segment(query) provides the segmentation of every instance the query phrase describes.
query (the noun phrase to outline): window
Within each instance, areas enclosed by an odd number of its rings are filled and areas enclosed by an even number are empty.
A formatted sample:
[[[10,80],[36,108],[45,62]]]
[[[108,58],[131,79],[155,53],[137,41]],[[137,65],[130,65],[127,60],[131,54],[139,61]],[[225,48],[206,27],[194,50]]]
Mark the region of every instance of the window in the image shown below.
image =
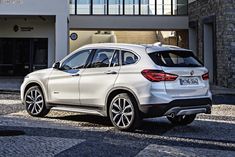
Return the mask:
[[[180,15],[187,15],[188,13],[188,2],[185,0],[178,0],[177,3],[178,3],[177,6],[177,14]]]
[[[89,56],[91,52],[91,50],[85,50],[80,52],[79,52],[73,55],[65,61],[62,65],[62,70],[66,70],[77,69],[85,68],[84,67]]]
[[[149,15],[155,15],[155,14],[156,10],[155,12],[156,6],[156,1],[154,0],[149,0]]]
[[[122,65],[126,65],[135,64],[137,62],[138,58],[136,55],[128,51],[122,51]]]
[[[123,0],[109,0],[109,7],[108,5],[109,9],[109,15],[122,15],[123,13]]]
[[[157,5],[156,10],[157,8],[157,15],[163,15],[163,12],[164,8],[163,10],[164,6],[163,4],[164,4],[162,0],[157,0],[157,4],[155,5]]]
[[[115,50],[101,49],[102,50],[97,50],[94,56],[92,61],[91,68],[105,67],[109,67],[111,60],[113,56]]]
[[[138,15],[139,13],[139,0],[125,0],[125,15]]]
[[[164,3],[163,9],[164,11],[164,15],[171,15],[171,0],[165,0]]]
[[[85,15],[90,14],[90,10],[91,0],[77,0],[77,14],[87,14]]]
[[[149,9],[149,0],[141,0],[141,15],[148,15],[150,10]]]
[[[70,10],[70,14],[75,14],[75,9],[76,11],[75,7],[76,9],[75,4],[75,0],[70,0],[69,3]]]
[[[172,67],[202,67],[202,65],[200,61],[196,58],[192,52],[188,51],[165,51],[163,52],[157,52],[151,53],[149,54],[151,58],[155,63],[156,64],[161,66]]]
[[[140,15],[187,15],[188,13],[188,0],[69,0],[70,4],[70,14],[87,15]]]
[[[107,0],[93,0],[93,14],[98,15],[106,15],[107,13]]]

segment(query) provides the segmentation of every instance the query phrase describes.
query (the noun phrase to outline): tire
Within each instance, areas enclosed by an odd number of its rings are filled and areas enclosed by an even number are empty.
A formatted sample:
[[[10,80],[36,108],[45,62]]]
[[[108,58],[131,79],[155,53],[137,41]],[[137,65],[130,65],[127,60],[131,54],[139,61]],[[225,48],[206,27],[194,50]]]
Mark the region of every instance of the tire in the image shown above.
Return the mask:
[[[34,87],[30,87],[26,92],[24,96],[24,102],[26,109],[26,110],[28,113],[30,115],[34,117],[43,117],[47,115],[49,113],[50,109],[47,109],[46,106],[44,97],[42,92],[38,86],[32,86]]]
[[[109,116],[112,123],[116,129],[123,131],[132,131],[136,129],[136,127],[138,127],[141,121],[139,110],[135,100],[132,98],[126,93],[122,93],[120,94],[119,94],[113,98],[109,107]]]
[[[189,115],[177,116],[173,117],[175,118],[169,117],[167,117],[170,122],[175,125],[187,125],[191,123],[195,120],[196,116],[196,114],[191,114],[193,115]]]

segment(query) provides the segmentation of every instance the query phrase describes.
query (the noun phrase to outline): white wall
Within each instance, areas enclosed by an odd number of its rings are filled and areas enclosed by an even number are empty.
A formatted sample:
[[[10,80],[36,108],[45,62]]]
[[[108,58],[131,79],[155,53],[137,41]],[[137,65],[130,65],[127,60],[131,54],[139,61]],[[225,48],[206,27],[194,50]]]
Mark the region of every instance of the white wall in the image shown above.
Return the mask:
[[[75,31],[70,31],[70,34],[75,33],[77,33],[78,37],[77,40],[71,40],[70,38],[70,52],[72,52],[77,49],[85,45],[95,43],[108,43],[106,42],[111,43],[109,42],[113,43],[117,42],[116,36],[113,34],[97,34],[96,35],[97,31],[77,31],[73,30]]]
[[[98,31],[70,31],[70,35],[72,33],[77,33],[78,35],[78,39],[76,40],[71,40],[70,38],[70,52],[72,52],[80,47],[85,45],[93,43],[92,42],[92,35],[96,33]]]
[[[54,26],[55,32],[54,37],[55,35],[55,60],[58,61],[68,54],[69,51],[68,46],[68,33],[69,27],[68,29],[69,11],[69,1],[67,0],[16,0],[20,3],[12,3],[17,1],[12,0],[10,1],[1,1],[0,6],[0,16],[7,16],[9,15],[14,16],[18,15],[19,16],[21,15],[26,16],[33,15],[37,16],[42,15],[46,15],[55,16],[56,22]]]

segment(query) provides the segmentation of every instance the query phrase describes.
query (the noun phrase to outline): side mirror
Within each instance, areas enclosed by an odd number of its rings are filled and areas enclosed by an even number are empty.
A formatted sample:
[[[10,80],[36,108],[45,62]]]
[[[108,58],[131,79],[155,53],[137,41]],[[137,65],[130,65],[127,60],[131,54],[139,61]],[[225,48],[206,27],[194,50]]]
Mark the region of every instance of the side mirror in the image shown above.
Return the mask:
[[[60,62],[57,62],[53,64],[52,68],[57,69],[61,68],[60,67]]]

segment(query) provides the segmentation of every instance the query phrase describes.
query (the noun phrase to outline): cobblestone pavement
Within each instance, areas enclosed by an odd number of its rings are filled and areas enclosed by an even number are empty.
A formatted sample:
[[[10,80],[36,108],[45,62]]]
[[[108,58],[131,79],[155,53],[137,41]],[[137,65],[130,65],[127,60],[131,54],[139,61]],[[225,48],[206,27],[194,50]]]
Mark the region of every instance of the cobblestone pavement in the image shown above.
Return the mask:
[[[164,156],[228,156],[235,157],[235,96],[216,96],[212,113],[211,115],[199,115],[196,121],[187,126],[173,126],[164,118],[144,119],[142,126],[133,133],[121,132],[114,129],[108,119],[103,117],[83,115],[78,113],[60,112],[52,111],[44,118],[35,118],[31,117],[24,111],[24,107],[19,100],[19,94],[15,93],[2,93],[0,96],[0,156],[6,157],[7,156],[34,156],[32,157],[41,156],[93,156],[123,156],[138,157],[147,156],[151,157]]]

